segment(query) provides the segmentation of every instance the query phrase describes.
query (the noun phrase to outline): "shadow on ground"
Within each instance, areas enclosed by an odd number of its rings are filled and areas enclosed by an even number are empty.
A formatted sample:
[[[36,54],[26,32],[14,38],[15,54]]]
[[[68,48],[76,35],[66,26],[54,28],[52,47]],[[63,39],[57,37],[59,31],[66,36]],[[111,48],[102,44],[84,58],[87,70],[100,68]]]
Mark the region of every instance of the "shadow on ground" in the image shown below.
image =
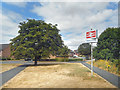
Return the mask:
[[[55,65],[66,64],[64,63],[40,63],[36,65],[32,64],[22,65],[19,67],[27,67],[30,66],[28,67],[37,66],[51,66]]]

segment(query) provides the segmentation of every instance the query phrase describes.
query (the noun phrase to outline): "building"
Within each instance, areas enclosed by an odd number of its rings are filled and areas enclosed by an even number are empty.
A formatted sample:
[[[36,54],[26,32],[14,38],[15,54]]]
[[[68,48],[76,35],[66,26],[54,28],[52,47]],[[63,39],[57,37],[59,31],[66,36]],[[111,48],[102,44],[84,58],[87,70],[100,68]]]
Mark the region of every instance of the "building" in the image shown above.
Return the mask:
[[[74,50],[74,55],[80,56],[79,55],[78,50]]]
[[[10,44],[0,44],[0,58],[9,58],[11,53],[10,46]]]

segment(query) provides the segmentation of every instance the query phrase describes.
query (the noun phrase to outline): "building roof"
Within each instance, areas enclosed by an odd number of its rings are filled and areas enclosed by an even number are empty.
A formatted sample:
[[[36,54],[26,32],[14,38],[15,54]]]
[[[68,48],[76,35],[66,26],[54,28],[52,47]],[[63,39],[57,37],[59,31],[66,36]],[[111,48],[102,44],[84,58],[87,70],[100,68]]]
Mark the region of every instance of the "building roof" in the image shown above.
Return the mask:
[[[9,46],[9,44],[0,44],[0,51],[1,51]]]

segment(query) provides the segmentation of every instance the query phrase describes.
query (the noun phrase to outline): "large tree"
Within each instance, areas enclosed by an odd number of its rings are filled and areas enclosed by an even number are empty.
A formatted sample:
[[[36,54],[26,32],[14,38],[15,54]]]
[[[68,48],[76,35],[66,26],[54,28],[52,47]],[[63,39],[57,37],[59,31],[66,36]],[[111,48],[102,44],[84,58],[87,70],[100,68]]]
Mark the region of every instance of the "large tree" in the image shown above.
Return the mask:
[[[119,44],[120,46],[120,35],[119,37],[120,33],[120,28],[108,28],[102,33],[101,34],[98,39],[97,47],[94,49],[94,53],[93,54],[96,59],[107,59],[108,60],[114,58],[115,59],[119,59],[120,49]]]
[[[12,41],[11,44],[12,56],[13,54],[15,58],[30,58],[35,59],[35,65],[37,65],[37,60],[42,58],[43,57],[49,57],[50,54],[55,55],[56,55],[57,51],[63,46],[63,42],[61,38],[61,35],[59,33],[60,29],[59,31],[56,26],[58,25],[56,25],[48,24],[41,20],[29,19],[28,18],[26,22],[24,21],[25,22],[20,22],[19,26],[20,30],[18,31],[19,35],[12,39],[10,40]]]

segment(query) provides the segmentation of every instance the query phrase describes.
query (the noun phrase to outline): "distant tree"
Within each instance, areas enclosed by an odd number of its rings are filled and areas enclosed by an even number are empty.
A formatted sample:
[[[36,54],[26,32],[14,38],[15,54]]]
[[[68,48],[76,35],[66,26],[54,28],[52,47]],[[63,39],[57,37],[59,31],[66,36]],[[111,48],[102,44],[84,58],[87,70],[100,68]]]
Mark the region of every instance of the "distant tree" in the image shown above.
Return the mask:
[[[85,43],[81,44],[78,48],[78,52],[83,55],[90,55],[91,53],[91,45],[88,43]]]
[[[28,18],[26,22],[20,22],[19,28],[21,29],[18,31],[19,35],[12,39],[10,40],[12,41],[11,44],[12,55],[14,55],[16,59],[17,58],[30,58],[35,59],[35,65],[37,65],[37,60],[41,59],[43,57],[49,57],[50,54],[55,55],[56,55],[56,54],[60,47],[62,47],[63,43],[62,38],[61,40],[61,35],[59,33],[60,30],[57,29],[56,25],[48,24],[41,20],[29,19]]]
[[[59,55],[61,56],[68,57],[68,55],[70,51],[70,49],[67,49],[69,48],[65,45],[61,48],[60,48],[59,52],[60,50],[60,54]]]
[[[64,57],[64,61],[67,61],[68,60],[68,56],[70,55],[68,55],[70,51],[70,49],[67,49],[69,48],[65,45],[64,45],[60,48],[59,49],[57,55],[60,57]]]
[[[102,33],[101,33],[100,37],[99,35],[97,46],[94,50],[94,54],[93,54],[96,59],[108,59],[108,60],[112,58],[117,59],[119,59],[120,49],[120,35],[119,37],[120,33],[120,28],[108,28]]]

